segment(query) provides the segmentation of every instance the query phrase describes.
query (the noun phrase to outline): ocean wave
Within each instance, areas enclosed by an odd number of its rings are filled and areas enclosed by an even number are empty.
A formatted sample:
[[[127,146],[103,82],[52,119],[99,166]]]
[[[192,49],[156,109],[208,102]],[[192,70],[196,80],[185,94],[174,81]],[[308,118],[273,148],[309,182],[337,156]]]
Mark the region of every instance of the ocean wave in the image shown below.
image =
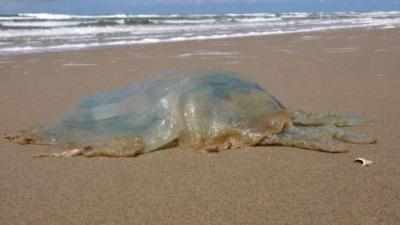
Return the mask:
[[[30,13],[4,16],[0,16],[0,37],[2,41],[0,48],[0,54],[48,51],[55,51],[117,45],[141,44],[178,41],[214,39],[235,37],[265,35],[335,29],[358,27],[372,27],[393,28],[400,27],[400,11],[380,12],[362,12],[310,13],[306,12],[286,13],[224,14],[161,15],[121,14],[99,15],[73,15],[38,13]]]
[[[269,22],[282,21],[282,19],[278,17],[269,17],[267,18],[263,17],[259,18],[261,17],[257,17],[255,18],[245,18],[237,19],[236,21],[244,23],[252,23]]]
[[[195,24],[207,24],[216,23],[216,20],[214,19],[210,19],[206,18],[204,19],[166,19],[162,20],[158,19],[159,20],[155,19],[150,20],[151,23],[158,24]]]
[[[168,18],[179,17],[183,15],[172,14],[168,15],[152,14],[111,14],[89,15],[73,15],[61,14],[39,13],[22,13],[12,17],[14,18],[12,19],[33,19],[52,20],[56,20],[77,19],[91,19],[112,18],[117,18],[121,19],[126,18],[149,18],[170,17]]]
[[[126,18],[130,16],[127,14],[120,14],[100,15],[74,15],[60,14],[40,13],[22,13],[17,15],[19,16],[17,17],[28,19],[32,19],[51,20],[58,20],[77,19],[87,19],[106,18]]]
[[[79,43],[77,44],[67,44],[44,46],[34,46],[12,47],[8,47],[0,48],[0,55],[10,54],[15,53],[24,53],[47,52],[53,52],[69,50],[77,50],[98,47],[118,46],[125,45],[150,44],[158,43],[179,42],[185,41],[206,40],[211,40],[231,38],[259,36],[274,35],[294,33],[312,32],[329,30],[359,27],[363,26],[351,26],[347,25],[345,26],[319,27],[303,29],[293,30],[280,30],[257,32],[237,33],[231,34],[209,35],[202,35],[187,37],[175,37],[163,39],[159,38],[145,38],[138,40],[127,40],[104,42]]]
[[[331,15],[343,16],[352,17],[379,17],[396,16],[400,16],[400,11],[374,11],[372,12],[335,12],[329,13],[317,12],[311,13],[307,12],[279,13],[246,13],[236,14],[232,13],[224,14],[190,14],[186,15],[174,14],[169,14],[165,15],[159,14],[120,14],[86,15],[75,15],[61,14],[39,13],[23,13],[15,15],[0,15],[0,20],[21,19],[21,20],[28,19],[53,20],[81,19],[88,19],[111,18],[159,18],[196,18],[219,17],[229,17],[233,18],[248,17],[270,18],[274,17],[291,18],[305,18],[311,15],[318,15],[322,16]]]
[[[59,27],[72,26],[76,26],[80,24],[82,22],[76,21],[32,21],[28,22],[24,21],[2,21],[4,22],[0,22],[0,24],[4,27],[17,27],[26,28],[45,27]]]
[[[70,36],[77,37],[80,35],[90,35],[94,36],[103,34],[122,35],[128,35],[132,36],[139,35],[150,35],[156,33],[165,34],[172,33],[177,34],[181,31],[204,31],[211,30],[216,28],[215,26],[201,25],[166,26],[162,25],[146,26],[122,26],[99,26],[77,27],[61,27],[49,29],[43,29],[5,30],[0,30],[0,38],[25,38],[29,39],[37,37],[47,38],[50,37],[59,37]],[[222,25],[219,26],[223,27]]]

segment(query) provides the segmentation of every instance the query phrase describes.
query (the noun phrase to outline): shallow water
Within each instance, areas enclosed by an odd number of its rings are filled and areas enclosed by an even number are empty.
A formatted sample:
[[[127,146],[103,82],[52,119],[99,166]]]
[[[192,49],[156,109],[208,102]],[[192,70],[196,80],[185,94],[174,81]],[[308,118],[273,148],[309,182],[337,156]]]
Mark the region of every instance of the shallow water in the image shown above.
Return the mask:
[[[199,40],[277,34],[360,27],[381,27],[387,29],[400,27],[400,10],[390,12],[377,12],[361,13],[349,12],[327,13],[281,13],[229,14],[219,15],[215,14],[197,15],[132,15],[128,14],[100,15],[91,16],[85,15],[32,14],[23,14],[4,16],[0,16],[0,55],[52,51],[60,51],[95,47],[125,45],[181,41],[190,40]]]

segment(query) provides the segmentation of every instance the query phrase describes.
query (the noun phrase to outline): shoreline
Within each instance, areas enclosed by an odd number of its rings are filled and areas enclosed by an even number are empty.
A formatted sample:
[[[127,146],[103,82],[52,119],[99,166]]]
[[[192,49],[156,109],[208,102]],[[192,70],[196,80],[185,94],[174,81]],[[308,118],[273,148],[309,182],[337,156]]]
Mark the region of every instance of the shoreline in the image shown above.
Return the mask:
[[[307,111],[350,112],[373,118],[377,123],[372,126],[356,128],[379,137],[375,145],[348,145],[350,152],[345,154],[329,154],[285,147],[258,147],[226,151],[216,154],[200,154],[174,148],[125,159],[97,158],[47,158],[37,159],[32,156],[48,151],[45,146],[18,146],[0,139],[0,200],[1,224],[199,224],[396,224],[400,222],[399,203],[400,168],[397,163],[399,157],[400,97],[400,28],[390,29],[357,29],[268,36],[117,47],[66,52],[57,52],[9,56],[0,58],[0,133],[16,131],[40,122],[50,122],[59,119],[68,107],[82,97],[93,92],[112,89],[127,85],[168,69],[218,69],[238,72],[257,82],[282,101],[289,108],[299,108]],[[360,156],[375,162],[370,167],[362,167],[352,161]]]
[[[104,50],[115,48],[118,49],[118,48],[123,49],[123,48],[139,46],[158,45],[179,43],[186,42],[194,42],[210,41],[227,40],[231,40],[246,38],[260,38],[272,36],[301,35],[311,33],[309,34],[324,32],[356,31],[380,29],[393,29],[397,30],[400,29],[399,27],[391,27],[387,28],[376,25],[376,26],[355,27],[329,28],[313,28],[308,30],[286,31],[266,32],[254,34],[239,34],[231,36],[227,36],[215,37],[210,36],[202,38],[197,38],[181,40],[178,38],[174,38],[161,41],[153,42],[149,42],[125,44],[117,44],[103,45],[87,47],[72,49],[73,48],[68,49],[68,48],[60,50],[51,50],[33,51],[23,52],[4,54],[0,54],[0,59],[10,57],[24,55],[40,54],[53,53],[74,52],[79,51]]]
[[[42,13],[27,13],[9,17],[0,15],[0,54],[32,52],[61,51],[71,49],[81,49],[95,47],[153,43],[172,42],[190,40],[219,39],[223,38],[280,34],[289,33],[331,30],[350,28],[400,28],[400,11],[372,11],[370,12],[314,12],[250,13],[234,14],[230,13],[218,14],[152,15],[115,14],[107,15],[66,15]]]

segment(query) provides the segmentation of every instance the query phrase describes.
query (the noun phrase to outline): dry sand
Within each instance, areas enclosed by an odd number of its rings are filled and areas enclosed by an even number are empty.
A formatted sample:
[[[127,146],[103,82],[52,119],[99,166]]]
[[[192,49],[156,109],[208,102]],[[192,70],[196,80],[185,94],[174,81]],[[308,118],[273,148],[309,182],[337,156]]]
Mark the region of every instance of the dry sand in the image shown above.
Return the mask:
[[[33,158],[36,154],[47,151],[43,146],[18,146],[0,139],[0,224],[168,224],[374,224],[400,224],[400,130],[400,29],[358,29],[350,30],[217,40],[134,46],[77,51],[0,57],[0,132],[14,131],[42,121],[48,122],[56,120],[75,100],[94,91],[107,90],[137,81],[163,70],[177,68],[213,68],[239,72],[258,82],[290,107],[317,111],[354,112],[374,118],[378,123],[374,126],[361,129],[377,135],[380,143],[373,145],[350,145],[348,154],[330,154],[285,147],[258,147],[212,154],[203,154],[171,149],[143,155],[136,158]],[[368,168],[352,162],[357,157],[362,157],[375,161]]]

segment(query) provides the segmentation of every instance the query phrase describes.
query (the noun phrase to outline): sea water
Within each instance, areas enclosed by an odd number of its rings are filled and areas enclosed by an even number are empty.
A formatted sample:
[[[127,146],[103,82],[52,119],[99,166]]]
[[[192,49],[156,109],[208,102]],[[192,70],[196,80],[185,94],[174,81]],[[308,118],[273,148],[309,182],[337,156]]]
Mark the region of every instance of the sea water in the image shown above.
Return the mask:
[[[315,31],[336,29],[369,27],[392,28],[400,27],[400,11],[392,11],[388,12],[362,12],[308,13],[264,13],[242,14],[212,14],[190,15],[139,15],[125,14],[103,15],[69,15],[38,13],[29,13],[13,15],[0,15],[0,55],[18,54],[35,52],[60,51],[98,47],[109,46],[126,45],[194,40],[219,39],[223,38],[253,36]]]

